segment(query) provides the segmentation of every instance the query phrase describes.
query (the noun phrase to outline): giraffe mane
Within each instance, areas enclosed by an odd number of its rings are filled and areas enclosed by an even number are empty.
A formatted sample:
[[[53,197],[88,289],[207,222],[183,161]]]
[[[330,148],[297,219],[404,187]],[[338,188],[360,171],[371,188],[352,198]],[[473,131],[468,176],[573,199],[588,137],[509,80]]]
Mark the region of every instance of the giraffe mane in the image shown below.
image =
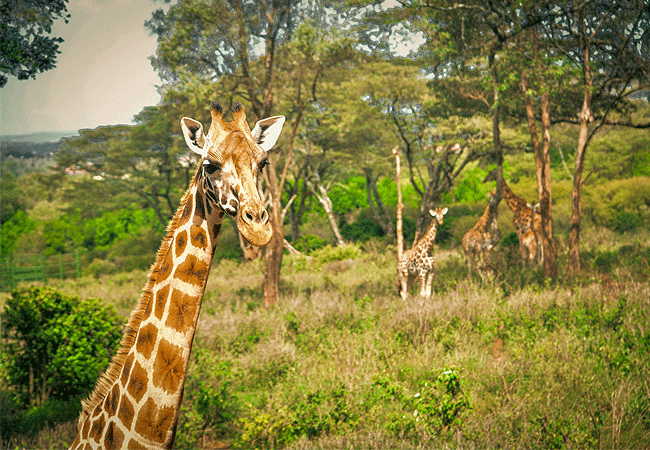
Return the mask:
[[[93,391],[87,398],[82,400],[82,410],[78,420],[80,425],[104,399],[112,385],[120,375],[130,349],[134,346],[137,333],[145,312],[153,298],[152,289],[157,280],[152,275],[170,250],[172,239],[180,221],[180,217],[192,195],[193,188],[196,184],[196,177],[200,168],[200,164],[189,187],[182,198],[178,207],[166,230],[166,234],[160,246],[147,277],[147,282],[137,305],[132,311],[120,344],[108,367],[99,378]]]

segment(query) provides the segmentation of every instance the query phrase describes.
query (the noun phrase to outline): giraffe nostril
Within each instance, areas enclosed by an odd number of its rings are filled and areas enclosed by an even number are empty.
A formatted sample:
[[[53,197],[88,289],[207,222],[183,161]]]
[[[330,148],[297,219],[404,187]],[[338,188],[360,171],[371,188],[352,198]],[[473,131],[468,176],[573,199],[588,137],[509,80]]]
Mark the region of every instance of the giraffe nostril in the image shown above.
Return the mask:
[[[268,219],[268,214],[266,210],[264,209],[261,214],[261,221],[263,224],[267,223]]]
[[[249,212],[246,212],[245,215],[246,220],[250,223],[252,223],[254,219],[253,215]]]

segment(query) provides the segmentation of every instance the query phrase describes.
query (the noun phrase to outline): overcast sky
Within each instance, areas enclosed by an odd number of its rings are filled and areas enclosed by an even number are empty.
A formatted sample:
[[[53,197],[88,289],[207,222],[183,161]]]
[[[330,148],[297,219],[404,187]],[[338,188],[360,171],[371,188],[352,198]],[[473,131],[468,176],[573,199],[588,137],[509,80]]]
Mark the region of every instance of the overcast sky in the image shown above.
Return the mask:
[[[156,36],[150,36],[143,23],[150,18],[153,11],[164,5],[150,0],[69,0],[68,9],[71,16],[67,24],[60,19],[55,22],[53,35],[62,37],[66,42],[61,43],[56,68],[37,75],[35,80],[18,81],[15,77],[10,77],[6,86],[0,90],[0,134],[5,135],[25,134],[44,131],[75,131],[82,128],[94,128],[101,125],[124,124],[132,123],[132,118],[146,106],[157,104],[160,99],[155,86],[162,84],[148,58],[156,52]]]

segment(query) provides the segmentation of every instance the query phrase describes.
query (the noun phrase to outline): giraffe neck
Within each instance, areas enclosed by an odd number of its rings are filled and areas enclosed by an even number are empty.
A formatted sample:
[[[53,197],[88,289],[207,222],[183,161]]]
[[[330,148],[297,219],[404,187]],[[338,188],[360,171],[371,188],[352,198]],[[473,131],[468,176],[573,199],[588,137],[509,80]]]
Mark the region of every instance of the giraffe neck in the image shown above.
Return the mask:
[[[79,433],[71,448],[83,448],[87,442],[91,448],[172,448],[188,363],[202,299],[223,215],[221,211],[206,218],[206,203],[195,182],[186,193],[177,212],[171,222],[150,273],[148,282],[137,307],[133,312],[119,350],[91,397],[86,401],[79,422]]]
[[[507,204],[513,212],[517,213],[519,209],[527,206],[527,202],[522,198],[517,196],[504,181],[503,186],[503,197],[506,201]]]
[[[436,219],[437,218],[433,218],[429,227],[429,228],[425,234],[419,241],[417,244],[417,248],[423,248],[430,253],[434,243],[438,228],[438,223]]]

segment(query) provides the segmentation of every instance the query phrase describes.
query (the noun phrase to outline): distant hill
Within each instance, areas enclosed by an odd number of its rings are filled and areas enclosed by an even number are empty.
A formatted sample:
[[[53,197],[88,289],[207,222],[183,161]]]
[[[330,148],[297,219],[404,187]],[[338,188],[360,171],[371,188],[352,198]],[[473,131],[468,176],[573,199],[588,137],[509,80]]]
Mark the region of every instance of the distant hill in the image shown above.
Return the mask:
[[[70,137],[79,135],[78,129],[74,131],[63,131],[43,132],[39,132],[21,135],[0,135],[0,142],[15,142],[42,143],[59,142],[62,137]]]
[[[66,132],[41,132],[22,135],[6,135],[0,136],[0,154],[4,157],[12,156],[16,158],[24,157],[26,158],[44,156],[55,151],[63,137],[70,137],[78,135],[78,131],[68,131]]]

